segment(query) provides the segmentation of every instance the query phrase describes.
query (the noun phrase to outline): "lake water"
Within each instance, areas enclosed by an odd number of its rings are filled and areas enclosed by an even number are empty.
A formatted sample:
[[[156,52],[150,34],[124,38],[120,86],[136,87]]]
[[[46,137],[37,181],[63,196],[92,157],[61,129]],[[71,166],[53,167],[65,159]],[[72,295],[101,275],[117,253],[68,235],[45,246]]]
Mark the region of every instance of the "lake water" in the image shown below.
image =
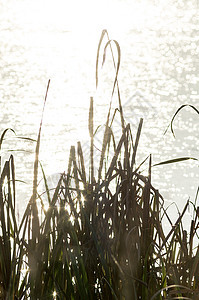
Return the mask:
[[[192,110],[187,108],[181,111],[174,122],[175,140],[170,131],[163,135],[175,112],[182,104],[191,104],[199,109],[199,1],[132,1],[128,0],[78,1],[8,0],[0,2],[0,88],[1,134],[5,128],[13,128],[17,135],[36,139],[38,131],[47,82],[50,77],[51,81],[43,122],[40,159],[48,176],[56,179],[56,174],[66,170],[70,145],[81,139],[85,149],[88,144],[88,112],[90,96],[94,96],[95,106],[95,125],[104,124],[112,89],[114,73],[109,56],[104,67],[100,72],[99,86],[97,92],[95,86],[95,64],[97,47],[102,29],[108,29],[110,38],[118,41],[121,49],[121,63],[119,77],[120,92],[127,122],[130,122],[135,133],[140,117],[144,117],[144,125],[139,147],[138,164],[151,153],[154,164],[169,159],[186,156],[198,158],[199,148],[199,116]],[[158,188],[165,198],[165,206],[175,202],[181,210],[189,197],[193,202],[199,182],[198,161],[191,161],[153,168],[153,185]],[[27,183],[17,183],[18,196],[17,205],[20,214],[31,196],[31,191],[35,143],[17,139],[10,131],[3,145],[2,156],[6,158],[10,150],[14,150],[17,179]],[[177,211],[175,205],[171,205],[170,211]],[[117,107],[117,102],[114,98],[113,108]]]

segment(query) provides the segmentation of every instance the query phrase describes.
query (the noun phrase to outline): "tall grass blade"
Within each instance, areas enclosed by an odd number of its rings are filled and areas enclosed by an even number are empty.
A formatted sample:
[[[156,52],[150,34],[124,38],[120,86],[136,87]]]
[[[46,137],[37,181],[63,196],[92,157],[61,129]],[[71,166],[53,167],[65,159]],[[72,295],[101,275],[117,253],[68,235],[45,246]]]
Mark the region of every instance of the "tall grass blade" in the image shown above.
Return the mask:
[[[154,294],[150,299],[151,300],[155,300],[157,296],[163,292],[164,291],[171,289],[176,289],[174,288],[178,289],[180,288],[181,289],[186,290],[190,292],[192,292],[192,291],[191,289],[186,287],[187,286],[177,285],[170,285],[166,287],[161,289]],[[187,299],[191,300],[191,298],[184,298]],[[181,298],[181,299],[185,299],[183,298],[185,297]],[[178,299],[180,298],[176,298],[174,299]]]
[[[133,167],[135,163],[135,159],[137,151],[138,146],[141,133],[143,122],[143,118],[141,118],[139,124],[136,136],[135,143],[134,147],[133,152],[131,163],[131,170],[133,170]]]
[[[112,98],[115,90],[116,83],[119,81],[117,80],[118,76],[119,70],[121,58],[121,52],[119,44],[116,40],[109,40],[106,44],[104,48],[103,60],[102,65],[105,63],[106,54],[106,50],[109,45],[111,45],[112,41],[116,45],[118,56],[117,62],[116,73],[113,86],[112,93]],[[115,67],[115,63],[114,61],[114,65]],[[112,51],[112,48],[111,49]]]
[[[45,106],[50,83],[49,79],[47,86],[43,107],[41,120],[38,135],[35,152],[34,170],[33,171],[34,175],[33,176],[33,190],[30,202],[31,215],[29,219],[29,246],[31,247],[31,251],[33,251],[34,255],[29,255],[29,258],[28,256],[30,271],[31,269],[30,275],[31,297],[35,298],[36,294],[35,283],[38,265],[36,261],[37,256],[38,254],[36,251],[36,245],[39,241],[40,237],[40,227],[39,223],[38,210],[36,201],[37,197],[38,173],[39,155],[40,143],[41,135],[41,131]],[[30,240],[30,234],[32,232],[32,236]],[[30,228],[32,231],[30,232]],[[31,227],[32,224],[32,229]]]
[[[1,136],[0,141],[0,151],[2,146],[2,145],[5,135],[9,129],[11,131],[16,135],[15,131],[11,128],[8,128],[4,130]]]
[[[99,40],[97,52],[96,63],[96,73],[95,77],[96,81],[96,89],[98,86],[98,75],[99,61],[100,47],[101,49],[102,42],[104,38],[105,34],[108,35],[107,30],[103,30],[101,34],[100,40]]]
[[[198,159],[191,157],[180,157],[182,158],[177,158],[169,160],[164,161],[153,165],[154,166],[156,166],[168,164],[180,162],[188,160],[193,160],[198,161]]]
[[[84,158],[82,150],[81,144],[82,143],[78,142],[77,147],[77,152],[79,160],[79,164],[80,168],[79,166],[82,182],[83,180],[84,185],[86,185],[86,172],[85,167]]]
[[[128,124],[125,129],[119,142],[113,157],[108,170],[105,177],[107,178],[111,178],[110,177],[113,171],[116,164],[117,159],[120,152],[122,146],[124,142],[126,137],[126,133],[128,132],[130,128],[130,124]]]
[[[89,118],[89,131],[91,143],[90,144],[90,175],[91,184],[93,185],[94,181],[94,138],[93,119],[94,115],[93,108],[93,99],[91,96],[90,101]]]
[[[173,128],[173,123],[175,118],[179,112],[181,110],[185,107],[188,107],[186,106],[190,107],[195,111],[196,111],[197,114],[199,114],[199,110],[194,107],[193,105],[185,104],[183,105],[179,108],[177,110],[172,118],[171,122],[168,126],[165,132],[165,134],[170,126],[171,130],[171,131],[174,137],[175,137],[174,131]]]
[[[176,227],[177,229],[179,225],[188,207],[189,203],[189,202],[188,200],[184,208],[182,213],[181,214],[178,218],[176,222],[175,223],[175,224],[170,231],[166,237],[161,248],[163,248],[166,244],[169,238],[174,231],[176,231]]]
[[[39,226],[38,211],[36,202],[37,194],[37,187],[38,173],[39,153],[40,143],[41,135],[41,131],[43,119],[43,116],[46,102],[49,88],[50,82],[50,80],[49,79],[47,86],[43,107],[41,120],[39,130],[36,147],[35,152],[34,170],[33,183],[33,191],[32,196],[30,202],[32,210],[32,239],[35,243],[39,236]]]

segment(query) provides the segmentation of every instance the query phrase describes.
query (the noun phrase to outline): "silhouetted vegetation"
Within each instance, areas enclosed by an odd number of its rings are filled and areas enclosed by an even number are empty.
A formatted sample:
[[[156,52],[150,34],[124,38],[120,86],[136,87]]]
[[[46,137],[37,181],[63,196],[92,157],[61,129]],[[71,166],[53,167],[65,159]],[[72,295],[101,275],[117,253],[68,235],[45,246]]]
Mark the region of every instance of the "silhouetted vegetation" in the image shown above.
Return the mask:
[[[136,134],[132,133],[130,124],[125,124],[117,79],[120,61],[120,50],[118,42],[109,40],[107,31],[103,31],[99,44],[96,65],[96,85],[98,81],[98,66],[102,42],[107,36],[107,41],[104,51],[104,59],[108,47],[112,50],[112,43],[116,46],[118,54],[118,60],[117,64],[113,61],[116,71],[112,94],[117,91],[119,103],[118,107],[121,123],[121,137],[117,143],[114,136],[113,120],[116,114],[111,115],[111,101],[107,117],[101,151],[96,151],[94,144],[95,131],[94,124],[93,99],[90,99],[89,120],[90,148],[90,159],[89,170],[86,170],[84,156],[80,142],[71,147],[67,173],[61,174],[57,185],[52,193],[49,189],[44,170],[41,165],[49,209],[45,209],[43,195],[39,195],[37,190],[38,184],[39,151],[42,120],[40,125],[35,154],[33,189],[32,195],[20,224],[16,221],[15,202],[15,174],[14,159],[12,155],[4,164],[1,171],[0,192],[0,299],[136,299],[199,299],[199,248],[198,241],[199,207],[193,204],[194,216],[191,222],[189,232],[184,230],[182,221],[188,206],[192,204],[188,201],[173,225],[164,207],[164,200],[159,192],[151,183],[152,164],[150,156],[142,162],[148,165],[148,174],[144,176],[140,171],[140,166],[136,166],[136,157],[143,120],[140,120]],[[97,169],[94,163],[97,154],[99,163]],[[42,209],[42,217],[38,212],[38,204]],[[7,130],[1,136],[0,145],[1,145]],[[180,158],[166,163],[183,160],[189,158]],[[169,229],[166,235],[163,222]],[[110,157],[110,148],[114,154]]]

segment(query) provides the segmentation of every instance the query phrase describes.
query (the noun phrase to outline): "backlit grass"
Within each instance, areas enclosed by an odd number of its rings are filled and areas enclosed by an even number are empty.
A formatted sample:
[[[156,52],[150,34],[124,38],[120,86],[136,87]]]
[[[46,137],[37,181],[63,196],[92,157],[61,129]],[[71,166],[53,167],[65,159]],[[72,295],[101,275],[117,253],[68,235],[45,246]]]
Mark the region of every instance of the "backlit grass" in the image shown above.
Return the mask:
[[[141,299],[199,299],[199,248],[198,241],[199,207],[193,203],[194,213],[189,232],[184,230],[182,221],[188,206],[192,204],[188,201],[173,225],[164,207],[163,197],[151,183],[152,163],[150,154],[143,162],[148,167],[148,173],[145,177],[140,171],[140,167],[136,163],[136,156],[143,123],[141,119],[136,133],[132,132],[130,124],[126,124],[123,115],[118,81],[117,77],[120,63],[120,48],[118,43],[109,39],[107,31],[103,31],[99,44],[96,63],[96,85],[98,81],[98,69],[100,50],[104,50],[104,63],[108,49],[112,52],[112,44],[116,47],[118,54],[117,64],[113,58],[113,65],[116,71],[112,94],[117,93],[118,97],[118,107],[121,123],[121,139],[116,143],[114,136],[113,120],[115,115],[111,116],[111,100],[104,131],[101,151],[96,151],[94,142],[95,138],[93,103],[93,98],[90,99],[89,120],[90,148],[90,159],[89,170],[85,169],[84,155],[80,142],[71,147],[67,172],[60,175],[60,179],[52,195],[49,190],[44,170],[41,165],[49,208],[46,210],[43,204],[43,196],[38,194],[38,178],[40,138],[42,125],[41,121],[35,152],[34,175],[32,196],[28,204],[20,224],[16,221],[15,202],[15,175],[14,156],[10,156],[9,160],[5,162],[1,169],[0,192],[0,299]],[[99,166],[96,168],[94,163],[95,155],[99,155]],[[41,204],[42,218],[38,213],[38,200]],[[169,228],[169,232],[165,234],[163,219]],[[178,161],[189,158],[177,158],[176,160],[164,162],[165,163]],[[105,38],[107,42],[104,49],[100,49]],[[0,144],[1,146],[6,131],[2,135]],[[112,148],[114,155],[110,156],[110,148]],[[46,91],[44,106],[48,95]]]

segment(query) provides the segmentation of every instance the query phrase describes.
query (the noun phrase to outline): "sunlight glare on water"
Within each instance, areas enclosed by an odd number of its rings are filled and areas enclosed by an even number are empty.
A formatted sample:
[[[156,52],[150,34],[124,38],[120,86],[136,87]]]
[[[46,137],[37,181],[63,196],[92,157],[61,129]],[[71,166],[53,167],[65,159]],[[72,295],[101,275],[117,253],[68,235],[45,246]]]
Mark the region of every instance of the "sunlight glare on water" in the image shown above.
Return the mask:
[[[51,82],[44,116],[40,157],[47,175],[57,174],[66,170],[70,146],[80,139],[88,149],[88,110],[90,96],[94,96],[95,106],[95,125],[104,124],[111,93],[114,74],[113,66],[110,59],[100,71],[99,89],[96,94],[95,81],[95,64],[97,47],[101,32],[106,27],[110,37],[118,41],[121,49],[121,60],[119,82],[125,116],[135,132],[140,117],[144,117],[144,126],[139,147],[139,162],[152,153],[154,163],[181,156],[189,156],[198,157],[198,116],[188,108],[181,112],[175,122],[176,139],[169,133],[163,134],[177,108],[181,105],[187,103],[198,107],[199,97],[199,35],[198,1],[160,1],[104,0],[100,1],[32,0],[10,0],[0,3],[0,63],[1,67],[0,78],[0,91],[1,131],[8,127],[15,129],[16,133],[27,137],[36,138],[40,121],[46,86],[49,78]],[[174,200],[182,207],[189,196],[193,199],[198,183],[198,164],[193,161],[176,165],[153,168],[153,182],[164,195],[169,204]],[[15,152],[17,178],[27,182],[27,188],[22,184],[18,184],[22,201],[27,203],[30,195],[28,188],[32,183],[32,172],[35,144],[13,139],[12,133],[3,147],[5,153],[7,148],[24,150]],[[117,99],[112,106],[117,107]]]

